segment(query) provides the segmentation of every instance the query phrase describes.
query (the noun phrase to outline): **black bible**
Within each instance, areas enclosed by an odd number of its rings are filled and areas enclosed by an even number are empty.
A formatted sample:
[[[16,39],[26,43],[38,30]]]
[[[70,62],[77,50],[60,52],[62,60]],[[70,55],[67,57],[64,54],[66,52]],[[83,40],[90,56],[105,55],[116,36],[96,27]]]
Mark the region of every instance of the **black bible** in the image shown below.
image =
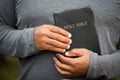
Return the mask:
[[[72,34],[71,40],[72,38],[72,44],[70,45],[70,49],[67,50],[70,50],[74,48],[86,48],[95,52],[99,54],[100,56],[100,50],[98,38],[96,31],[94,19],[94,15],[92,10],[90,9],[92,8],[86,7],[85,8],[70,10],[65,11],[60,13],[54,13],[53,15],[54,17],[55,25],[60,27],[66,30]]]

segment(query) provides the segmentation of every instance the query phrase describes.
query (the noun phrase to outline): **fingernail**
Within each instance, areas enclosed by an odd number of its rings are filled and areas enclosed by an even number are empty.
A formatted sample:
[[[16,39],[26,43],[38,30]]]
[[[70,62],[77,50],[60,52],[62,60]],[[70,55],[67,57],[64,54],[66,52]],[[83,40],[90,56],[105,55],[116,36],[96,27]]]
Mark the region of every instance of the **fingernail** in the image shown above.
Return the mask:
[[[55,57],[53,57],[53,60],[55,60]]]
[[[69,52],[65,52],[65,55],[68,56],[69,56]]]
[[[70,32],[68,36],[69,36],[70,39],[72,36],[72,34]]]
[[[58,56],[58,53],[56,53],[56,56]]]
[[[68,50],[70,47],[70,45],[68,45],[67,48]]]
[[[71,38],[69,44],[73,43],[72,42]]]
[[[63,54],[65,51],[67,50],[63,50]]]

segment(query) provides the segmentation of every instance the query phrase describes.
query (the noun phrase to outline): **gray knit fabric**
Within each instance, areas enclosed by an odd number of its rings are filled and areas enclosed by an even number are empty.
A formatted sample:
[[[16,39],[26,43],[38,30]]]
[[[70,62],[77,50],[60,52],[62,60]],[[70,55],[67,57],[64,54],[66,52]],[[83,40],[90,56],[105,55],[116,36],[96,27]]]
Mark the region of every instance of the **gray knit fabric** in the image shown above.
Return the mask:
[[[2,52],[4,54],[12,56],[16,56],[20,58],[21,68],[21,74],[18,79],[19,80],[54,80],[67,79],[67,78],[59,74],[55,68],[54,65],[52,58],[56,55],[52,53],[43,53],[38,51],[35,46],[34,41],[34,27],[39,25],[46,24],[52,24],[54,25],[53,13],[58,13],[66,10],[83,8],[84,7],[89,7],[93,10],[95,18],[95,24],[99,40],[101,52],[102,56],[98,56],[97,53],[91,51],[90,60],[90,64],[88,72],[85,78],[75,78],[70,80],[76,80],[93,79],[93,78],[100,79],[100,77],[107,79],[113,79],[119,76],[120,76],[120,52],[117,48],[116,46],[119,40],[120,36],[120,0],[70,0],[41,0],[16,0],[16,9],[17,21],[16,25],[19,30],[11,29],[11,26],[3,25],[1,22],[0,29],[0,41],[3,43],[0,43],[0,49]],[[9,44],[9,49],[8,47]]]

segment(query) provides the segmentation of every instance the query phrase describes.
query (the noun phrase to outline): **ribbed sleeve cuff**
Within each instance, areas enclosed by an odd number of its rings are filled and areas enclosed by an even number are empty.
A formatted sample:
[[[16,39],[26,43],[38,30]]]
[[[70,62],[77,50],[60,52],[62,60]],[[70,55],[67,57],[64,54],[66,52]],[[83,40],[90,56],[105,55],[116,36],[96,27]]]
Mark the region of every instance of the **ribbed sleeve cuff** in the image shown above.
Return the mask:
[[[27,28],[27,29],[25,29],[22,31],[22,34],[20,38],[21,38],[20,41],[22,43],[19,45],[21,48],[22,49],[20,52],[23,53],[21,54],[21,57],[25,58],[24,57],[30,56],[39,53],[39,50],[36,48],[36,46],[35,46],[35,41],[34,41],[34,31],[36,30],[34,28]],[[23,52],[21,52],[22,50]],[[21,39],[23,39],[21,40]]]
[[[89,79],[96,78],[97,74],[96,76],[97,72],[98,64],[98,57],[97,53],[95,53],[91,51],[90,54],[90,62],[88,71],[87,75],[87,79]]]

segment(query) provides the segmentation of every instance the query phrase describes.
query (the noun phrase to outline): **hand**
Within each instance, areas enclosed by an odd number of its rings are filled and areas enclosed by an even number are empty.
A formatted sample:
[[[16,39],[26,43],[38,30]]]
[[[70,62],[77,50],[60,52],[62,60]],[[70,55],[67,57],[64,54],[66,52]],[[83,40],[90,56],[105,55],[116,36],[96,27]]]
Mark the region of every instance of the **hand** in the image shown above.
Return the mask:
[[[59,73],[67,77],[81,77],[86,75],[88,70],[89,64],[89,58],[90,54],[89,50],[85,49],[77,48],[79,49],[74,49],[66,53],[66,56],[70,56],[68,57],[66,57],[60,54],[57,54],[57,59],[56,57],[54,58],[53,59],[55,63],[55,66]],[[74,57],[72,56],[78,56],[75,58],[70,58],[70,57]]]
[[[34,35],[35,37],[34,36],[35,40],[36,47],[40,50],[48,50],[57,52],[62,53],[66,50],[65,49],[69,48],[70,45],[69,45],[71,41],[70,36],[71,38],[71,34],[66,31],[65,30],[60,28],[56,26],[50,25],[42,25],[37,27],[36,26]]]

